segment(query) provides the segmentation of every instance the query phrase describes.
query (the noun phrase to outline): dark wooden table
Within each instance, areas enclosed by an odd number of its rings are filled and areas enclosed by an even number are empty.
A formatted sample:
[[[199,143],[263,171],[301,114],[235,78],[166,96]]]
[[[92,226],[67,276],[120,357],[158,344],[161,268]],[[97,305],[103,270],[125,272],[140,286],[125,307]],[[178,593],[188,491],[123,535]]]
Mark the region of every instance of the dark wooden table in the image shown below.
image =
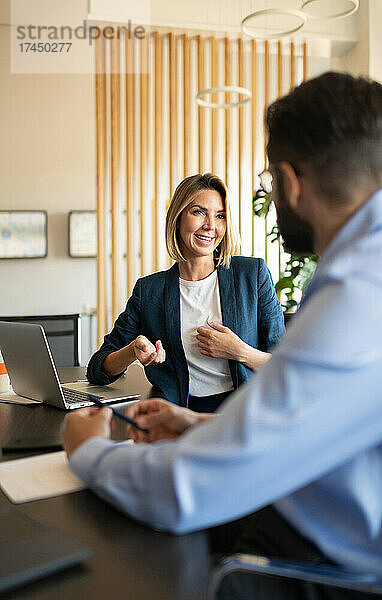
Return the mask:
[[[82,565],[46,578],[2,596],[6,600],[30,599],[41,600],[141,600],[199,600],[205,598],[210,570],[210,559],[206,534],[202,532],[178,537],[168,534],[155,532],[133,521],[97,498],[92,492],[86,490],[54,498],[18,505],[23,512],[74,536],[92,549],[93,555]],[[13,437],[39,432],[42,436],[58,432],[66,412],[47,406],[19,406],[0,403],[0,446]],[[78,368],[60,370],[61,379],[66,382],[83,376],[84,371]],[[124,424],[118,423],[113,433],[113,439],[124,439]],[[26,454],[19,453],[1,455],[0,460],[16,459]],[[138,382],[144,394],[148,389],[138,376]]]

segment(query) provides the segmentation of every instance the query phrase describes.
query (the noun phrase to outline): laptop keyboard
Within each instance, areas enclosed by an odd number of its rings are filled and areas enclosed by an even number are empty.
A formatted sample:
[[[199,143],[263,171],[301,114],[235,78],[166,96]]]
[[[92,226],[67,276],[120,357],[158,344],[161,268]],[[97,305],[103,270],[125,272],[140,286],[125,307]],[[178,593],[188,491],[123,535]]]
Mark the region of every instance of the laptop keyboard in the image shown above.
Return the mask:
[[[94,399],[102,400],[102,397],[93,395],[88,393],[70,389],[68,388],[62,388],[64,396],[66,402],[70,404],[74,404],[86,402],[90,402],[94,403]]]

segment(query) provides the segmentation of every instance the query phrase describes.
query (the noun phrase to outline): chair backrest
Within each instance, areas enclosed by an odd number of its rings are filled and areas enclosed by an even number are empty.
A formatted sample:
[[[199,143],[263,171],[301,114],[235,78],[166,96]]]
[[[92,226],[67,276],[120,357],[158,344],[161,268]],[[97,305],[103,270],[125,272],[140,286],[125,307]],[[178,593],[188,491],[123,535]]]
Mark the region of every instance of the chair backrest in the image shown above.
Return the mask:
[[[44,328],[55,363],[57,367],[76,366],[80,365],[80,314],[71,314],[69,315],[26,316],[0,317],[0,321],[13,322],[30,323],[39,324]],[[1,347],[1,339],[0,341],[0,349]]]

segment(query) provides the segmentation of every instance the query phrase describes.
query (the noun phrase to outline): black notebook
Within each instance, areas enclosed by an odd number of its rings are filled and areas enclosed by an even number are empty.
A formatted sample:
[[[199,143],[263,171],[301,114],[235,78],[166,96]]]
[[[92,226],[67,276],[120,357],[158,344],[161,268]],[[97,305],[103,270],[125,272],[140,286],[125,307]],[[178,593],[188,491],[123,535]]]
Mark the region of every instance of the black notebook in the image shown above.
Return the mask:
[[[54,528],[43,524],[26,515],[20,510],[14,507],[4,498],[0,496],[0,594],[35,580],[72,566],[82,561],[90,555],[90,550],[78,541]]]

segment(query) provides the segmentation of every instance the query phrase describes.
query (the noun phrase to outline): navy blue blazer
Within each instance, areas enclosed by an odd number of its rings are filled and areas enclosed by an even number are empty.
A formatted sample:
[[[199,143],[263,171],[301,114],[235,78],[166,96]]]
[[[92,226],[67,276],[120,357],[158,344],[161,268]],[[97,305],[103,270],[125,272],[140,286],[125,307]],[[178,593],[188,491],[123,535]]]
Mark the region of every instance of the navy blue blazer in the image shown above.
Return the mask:
[[[102,364],[108,354],[123,347],[132,341],[140,334],[145,336],[153,343],[160,338],[166,353],[165,363],[145,367],[146,376],[155,388],[159,389],[168,400],[182,406],[187,406],[189,391],[189,375],[187,363],[181,339],[180,322],[180,298],[178,265],[176,262],[169,270],[155,273],[138,280],[124,310],[117,319],[111,332],[105,336],[102,346],[91,358],[87,370],[87,377],[91,383],[104,385],[114,382],[120,375],[110,378],[102,369]],[[223,324],[231,329],[245,342],[257,349],[267,352],[279,341],[284,332],[284,319],[274,288],[271,275],[263,259],[246,257],[232,257],[229,269],[220,265],[217,269]],[[237,361],[228,360],[233,383],[235,389],[249,378],[253,371]]]

